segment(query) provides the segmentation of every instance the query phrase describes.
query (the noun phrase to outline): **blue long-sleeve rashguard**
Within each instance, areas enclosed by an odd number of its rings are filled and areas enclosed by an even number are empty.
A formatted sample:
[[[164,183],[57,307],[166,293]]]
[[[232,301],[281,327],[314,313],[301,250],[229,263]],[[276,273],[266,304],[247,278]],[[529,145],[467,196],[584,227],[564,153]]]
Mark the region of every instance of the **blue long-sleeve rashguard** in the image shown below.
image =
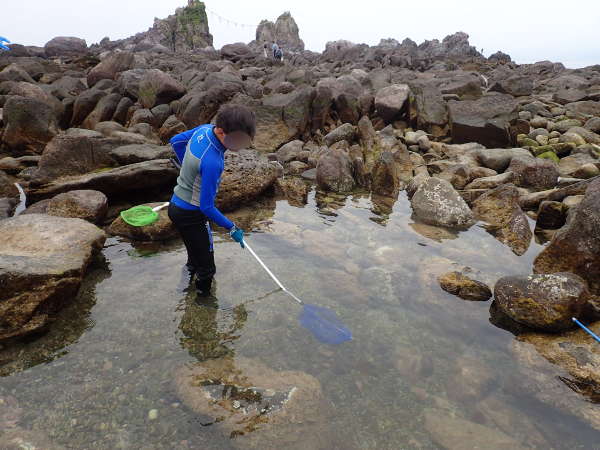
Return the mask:
[[[209,219],[218,225],[229,230],[235,225],[228,218],[223,215],[215,205],[215,200],[218,190],[222,173],[224,169],[224,157],[226,149],[214,133],[214,125],[203,125],[194,129],[176,135],[170,141],[173,148],[181,165],[180,172],[171,202],[182,209],[191,210],[199,210]]]

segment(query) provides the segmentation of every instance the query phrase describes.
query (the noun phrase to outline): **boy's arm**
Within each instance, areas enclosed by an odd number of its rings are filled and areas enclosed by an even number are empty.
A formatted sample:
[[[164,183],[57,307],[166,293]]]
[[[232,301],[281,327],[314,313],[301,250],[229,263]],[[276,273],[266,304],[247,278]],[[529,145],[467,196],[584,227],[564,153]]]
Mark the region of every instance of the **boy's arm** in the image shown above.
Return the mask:
[[[200,204],[200,208],[202,212],[206,217],[225,229],[230,230],[235,226],[227,217],[223,215],[215,205],[215,198],[217,194],[220,173],[220,169],[213,164],[208,160],[204,160],[201,165],[200,173],[202,178]]]
[[[181,165],[183,158],[188,142],[199,127],[194,128],[176,135],[170,139],[170,143]]]

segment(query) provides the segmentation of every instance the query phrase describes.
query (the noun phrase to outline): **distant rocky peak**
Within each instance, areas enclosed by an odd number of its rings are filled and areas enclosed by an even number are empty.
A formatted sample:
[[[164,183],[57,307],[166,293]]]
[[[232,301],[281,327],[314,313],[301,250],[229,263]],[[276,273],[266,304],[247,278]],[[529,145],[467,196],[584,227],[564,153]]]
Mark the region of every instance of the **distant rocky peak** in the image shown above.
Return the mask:
[[[280,15],[274,23],[268,20],[262,20],[259,24],[256,31],[256,40],[250,44],[261,47],[265,44],[270,45],[275,41],[284,51],[291,52],[298,52],[304,50],[304,42],[300,39],[298,26],[296,22],[289,11]]]

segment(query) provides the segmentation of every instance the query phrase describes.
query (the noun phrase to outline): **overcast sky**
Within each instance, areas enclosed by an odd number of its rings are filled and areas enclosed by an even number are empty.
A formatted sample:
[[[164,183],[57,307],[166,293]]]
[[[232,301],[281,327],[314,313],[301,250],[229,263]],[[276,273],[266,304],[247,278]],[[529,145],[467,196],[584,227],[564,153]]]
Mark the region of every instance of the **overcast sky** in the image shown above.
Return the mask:
[[[253,25],[264,19],[274,20],[284,11],[289,10],[299,25],[301,37],[309,50],[322,51],[327,41],[343,39],[375,45],[382,38],[392,37],[401,41],[407,36],[419,43],[426,39],[441,38],[456,31],[466,31],[470,36],[470,42],[487,55],[499,50],[509,53],[517,63],[528,63],[543,60],[561,62],[572,68],[600,63],[600,0],[505,0],[501,2],[489,2],[470,0],[420,0],[414,1],[370,0],[302,0],[224,0],[220,1],[206,0],[207,8],[231,21]],[[0,12],[0,35],[26,45],[42,45],[53,37],[61,35],[83,37],[90,45],[108,35],[111,39],[123,38],[148,29],[152,25],[154,17],[163,18],[174,12],[176,7],[186,5],[188,0],[3,0]],[[227,43],[253,40],[255,27],[238,27],[221,21],[209,13],[209,23],[216,49]]]

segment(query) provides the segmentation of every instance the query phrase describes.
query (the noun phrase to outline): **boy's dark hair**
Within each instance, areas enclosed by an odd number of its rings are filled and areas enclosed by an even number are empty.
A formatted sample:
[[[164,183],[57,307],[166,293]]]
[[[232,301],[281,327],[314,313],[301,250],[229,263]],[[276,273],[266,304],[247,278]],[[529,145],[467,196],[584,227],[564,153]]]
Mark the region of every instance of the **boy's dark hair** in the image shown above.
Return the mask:
[[[256,135],[256,120],[255,113],[247,107],[242,105],[226,105],[221,108],[216,119],[216,126],[222,129],[226,134],[238,131],[244,132],[252,138]]]

